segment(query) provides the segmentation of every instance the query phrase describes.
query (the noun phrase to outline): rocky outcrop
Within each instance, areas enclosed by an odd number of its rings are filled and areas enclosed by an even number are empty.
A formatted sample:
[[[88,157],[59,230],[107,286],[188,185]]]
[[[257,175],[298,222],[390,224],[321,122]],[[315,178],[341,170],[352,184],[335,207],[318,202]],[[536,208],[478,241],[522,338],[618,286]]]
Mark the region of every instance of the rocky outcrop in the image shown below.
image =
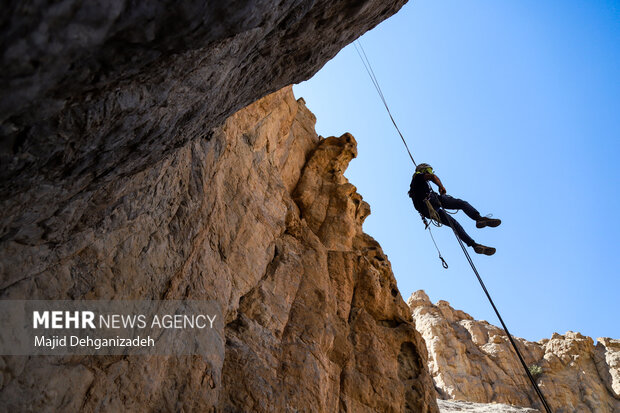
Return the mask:
[[[362,224],[371,209],[342,174],[357,151],[352,135],[322,139],[314,131],[314,117],[288,87],[241,110],[209,134],[195,138],[141,172],[94,187],[56,205],[57,211],[46,225],[29,228],[30,241],[4,240],[0,253],[4,271],[2,297],[115,299],[126,298],[211,299],[219,301],[226,317],[224,357],[207,359],[196,356],[118,357],[3,357],[0,399],[4,409],[112,411],[186,410],[257,411],[437,412],[434,387],[428,373],[425,344],[414,328],[409,310],[399,293],[388,261],[377,242],[362,232]]]
[[[462,311],[453,309],[446,301],[440,301],[434,306],[423,291],[416,291],[408,301],[418,330],[425,339],[429,353],[429,368],[441,398],[484,403],[496,402],[541,408],[504,331],[484,321],[477,321]],[[539,366],[541,375],[537,375],[537,382],[555,413],[583,412],[610,413],[620,411],[620,394],[617,389],[620,378],[620,341],[607,338],[598,338],[596,346],[593,340],[578,333],[568,332],[564,335],[555,334],[549,339],[533,342],[514,337],[529,366]]]

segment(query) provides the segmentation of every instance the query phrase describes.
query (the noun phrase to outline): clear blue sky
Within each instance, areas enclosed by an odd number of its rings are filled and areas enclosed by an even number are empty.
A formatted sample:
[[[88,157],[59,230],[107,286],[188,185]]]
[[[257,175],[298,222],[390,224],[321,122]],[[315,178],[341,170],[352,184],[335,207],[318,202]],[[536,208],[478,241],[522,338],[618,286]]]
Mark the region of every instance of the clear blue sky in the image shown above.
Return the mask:
[[[360,38],[396,119],[418,161],[431,163],[451,195],[468,200],[484,214],[491,213],[504,221],[500,227],[479,229],[461,211],[456,217],[475,240],[498,248],[495,257],[472,255],[512,334],[535,340],[572,330],[594,337],[620,338],[620,204],[620,1],[503,1],[489,0],[467,1],[424,0],[410,2],[397,14]],[[425,289],[433,302],[443,299],[477,318],[499,324],[449,228],[434,229],[434,234],[450,269],[442,269],[431,241],[406,193],[414,169],[355,51],[350,44],[310,80],[294,87],[296,97],[303,97],[317,117],[317,132],[325,137],[350,132],[357,138],[359,157],[351,163],[346,175],[373,209],[363,229],[379,241],[390,260],[404,300],[416,289]]]

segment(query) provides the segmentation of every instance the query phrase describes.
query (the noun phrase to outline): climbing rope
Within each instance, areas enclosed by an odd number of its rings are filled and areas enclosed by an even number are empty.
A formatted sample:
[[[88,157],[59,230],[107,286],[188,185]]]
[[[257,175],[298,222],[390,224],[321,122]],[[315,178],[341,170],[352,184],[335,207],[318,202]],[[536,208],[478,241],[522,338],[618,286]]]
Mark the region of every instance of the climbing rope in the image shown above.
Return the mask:
[[[533,387],[541,401],[547,413],[552,413],[544,395],[538,386],[527,365],[511,334],[508,329],[492,299],[472,259],[463,242],[459,237],[451,222],[448,223],[459,243],[468,261],[480,284],[490,303],[502,326],[508,337],[510,342],[516,353],[518,358],[526,373]]]
[[[401,139],[410,158],[415,167],[417,164],[414,159],[406,141],[395,120],[391,112],[387,101],[384,96],[371,64],[360,41],[356,40],[353,44],[374,86],[380,98],[383,103],[390,118]],[[434,239],[431,229],[424,216],[420,214],[421,218],[425,225],[425,228],[428,228],[430,236],[437,251],[443,268],[448,270],[448,264],[442,256],[440,251]],[[434,223],[433,220],[430,221]]]
[[[440,259],[442,263],[442,267],[445,269],[448,269],[448,265],[447,263],[442,256],[440,251],[439,248],[438,248],[431,230],[430,226],[429,225],[428,229],[432,240],[439,255],[439,259]]]
[[[509,339],[510,342],[534,389],[541,401],[547,413],[552,413],[552,412],[543,394],[532,375],[523,357],[492,299],[463,242],[459,237],[451,222],[448,223],[459,243],[468,261],[491,305]],[[369,60],[360,41],[356,40],[354,43],[355,48],[369,76],[387,111],[389,116],[401,139],[414,166],[417,166],[405,139],[392,115]],[[432,234],[430,226],[423,215],[421,215],[423,221],[439,254],[443,267],[447,269],[448,267],[439,250]],[[437,220],[437,226],[441,226],[441,221]],[[432,218],[431,223],[436,224]],[[442,207],[445,212],[447,211]]]
[[[361,43],[358,39],[354,43],[355,48],[364,66],[384,105],[390,118],[400,137],[414,166],[417,166],[405,139],[392,115],[386,100],[383,94],[378,81],[375,75],[369,60],[368,59]]]

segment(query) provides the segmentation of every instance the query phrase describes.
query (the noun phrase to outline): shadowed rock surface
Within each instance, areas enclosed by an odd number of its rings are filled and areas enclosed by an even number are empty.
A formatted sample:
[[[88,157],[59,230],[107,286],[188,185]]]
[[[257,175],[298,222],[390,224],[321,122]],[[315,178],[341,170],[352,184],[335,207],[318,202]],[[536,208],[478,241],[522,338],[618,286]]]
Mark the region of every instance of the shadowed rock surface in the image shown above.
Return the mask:
[[[445,300],[433,305],[424,291],[419,290],[407,301],[411,308],[417,329],[425,339],[429,354],[429,368],[441,398],[463,400],[482,403],[507,403],[518,406],[533,406],[544,412],[503,329],[482,321],[478,321],[462,311],[453,309]],[[600,413],[612,413],[620,411],[620,339],[598,338],[595,346],[593,339],[574,332],[568,332],[564,335],[554,334],[551,339],[544,339],[538,342],[530,342],[521,338],[514,337],[528,366],[535,365],[541,368],[542,374],[537,378],[537,382],[554,412],[559,413],[585,412]]]
[[[27,2],[15,0],[4,2],[0,14],[0,164],[0,196],[3,215],[0,225],[0,237],[31,244],[61,229],[50,227],[59,208],[80,193],[143,171],[193,139],[208,139],[212,130],[237,110],[280,88],[309,78],[347,44],[397,11],[406,1],[259,0],[255,1],[156,0],[145,2],[114,0],[102,2],[74,0],[57,1],[43,0]],[[34,223],[39,228],[33,233],[30,228]]]
[[[375,240],[362,232],[362,224],[371,209],[342,174],[356,154],[356,142],[350,134],[322,139],[314,131],[315,119],[301,100],[295,101],[290,87],[266,97],[235,114],[207,137],[198,136],[141,172],[94,187],[61,204],[47,237],[35,243],[4,241],[0,252],[4,270],[2,297],[113,299],[127,298],[212,299],[221,303],[226,320],[224,357],[2,357],[1,405],[6,409],[112,411],[188,410],[259,411],[437,412],[434,389],[426,365],[426,348],[398,291],[388,260]]]

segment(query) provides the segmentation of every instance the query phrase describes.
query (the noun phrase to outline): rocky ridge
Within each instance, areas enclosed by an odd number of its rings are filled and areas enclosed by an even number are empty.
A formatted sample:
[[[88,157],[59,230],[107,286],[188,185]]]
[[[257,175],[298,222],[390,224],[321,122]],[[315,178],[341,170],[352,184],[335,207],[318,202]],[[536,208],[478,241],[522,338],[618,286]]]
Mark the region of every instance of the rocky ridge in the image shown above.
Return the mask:
[[[425,293],[421,290],[414,293],[408,301],[414,317],[416,328],[424,337],[429,354],[429,367],[440,398],[462,400],[481,403],[506,403],[518,406],[530,406],[541,407],[503,330],[484,321],[477,321],[463,311],[453,309],[445,300],[433,305]],[[595,346],[593,339],[574,332],[568,332],[564,335],[555,334],[549,339],[533,342],[515,337],[527,363],[542,368],[542,373],[536,380],[554,412],[559,413],[586,412],[609,413],[620,411],[620,339],[598,338]]]

